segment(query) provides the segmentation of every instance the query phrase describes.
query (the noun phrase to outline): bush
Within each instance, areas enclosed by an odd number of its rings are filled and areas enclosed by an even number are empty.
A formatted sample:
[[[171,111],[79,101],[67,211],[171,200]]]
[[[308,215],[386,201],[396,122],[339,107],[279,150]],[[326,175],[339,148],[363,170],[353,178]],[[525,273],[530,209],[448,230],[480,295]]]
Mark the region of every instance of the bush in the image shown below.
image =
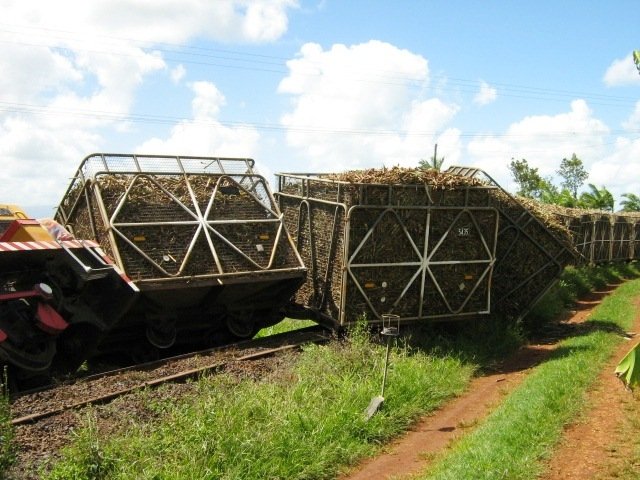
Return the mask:
[[[539,332],[552,322],[557,320],[566,309],[572,307],[578,299],[593,291],[603,289],[613,283],[617,283],[623,280],[640,276],[636,263],[619,263],[603,266],[567,267],[556,284],[548,291],[523,320],[524,328],[528,334]]]

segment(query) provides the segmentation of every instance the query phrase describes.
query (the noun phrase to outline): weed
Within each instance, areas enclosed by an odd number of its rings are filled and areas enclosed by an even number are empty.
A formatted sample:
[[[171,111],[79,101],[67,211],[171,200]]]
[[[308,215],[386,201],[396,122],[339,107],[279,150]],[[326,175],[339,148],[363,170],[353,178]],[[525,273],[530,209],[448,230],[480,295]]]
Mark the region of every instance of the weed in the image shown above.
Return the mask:
[[[261,329],[256,335],[255,338],[260,338],[269,336],[294,330],[296,330],[311,326],[316,325],[315,323],[309,320],[298,320],[286,318],[275,325]]]
[[[11,466],[15,461],[14,427],[11,423],[11,418],[9,400],[7,368],[5,366],[0,377],[0,478],[3,477],[3,472]]]
[[[97,480],[101,480],[110,478],[115,464],[115,460],[103,446],[100,438],[94,414],[91,412],[86,415],[85,426],[76,433],[77,437],[72,447],[68,448],[64,453],[73,458],[75,462],[63,465],[59,465],[48,475],[53,480],[82,480],[86,479]]]

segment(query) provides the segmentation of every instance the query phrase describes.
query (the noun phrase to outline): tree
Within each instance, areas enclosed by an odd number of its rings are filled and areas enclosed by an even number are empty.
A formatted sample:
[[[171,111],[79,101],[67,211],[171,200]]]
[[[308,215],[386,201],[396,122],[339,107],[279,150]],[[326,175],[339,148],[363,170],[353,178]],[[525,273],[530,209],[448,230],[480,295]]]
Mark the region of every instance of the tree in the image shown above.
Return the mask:
[[[622,210],[628,212],[633,211],[635,212],[640,211],[640,196],[632,193],[625,193],[621,195],[626,199],[621,201]]]
[[[444,162],[445,158],[443,157],[439,159],[437,157],[437,144],[435,144],[434,151],[434,155],[428,160],[422,159],[419,161],[418,168],[426,170],[433,170],[440,171]]]
[[[542,192],[540,196],[540,200],[542,203],[559,205],[565,207],[570,208],[574,208],[578,206],[578,200],[574,198],[572,194],[568,189],[564,188],[562,190],[558,190],[558,188],[551,184],[551,188],[545,189]]]
[[[518,160],[512,159],[509,166],[510,170],[515,182],[519,185],[519,189],[516,193],[524,197],[537,199],[541,197],[544,190],[551,190],[554,188],[550,181],[540,176],[537,168],[530,167],[526,159]]]
[[[560,184],[570,191],[574,198],[577,198],[577,192],[589,175],[585,169],[581,160],[574,153],[570,159],[563,158],[558,171],[556,172],[565,180]]]
[[[589,184],[590,191],[582,193],[579,200],[579,204],[584,208],[588,208],[612,211],[614,210],[614,199],[611,193],[604,186],[600,189],[593,184]]]
[[[640,73],[640,50],[634,50],[633,53],[633,59],[635,64],[637,68],[639,73]]]

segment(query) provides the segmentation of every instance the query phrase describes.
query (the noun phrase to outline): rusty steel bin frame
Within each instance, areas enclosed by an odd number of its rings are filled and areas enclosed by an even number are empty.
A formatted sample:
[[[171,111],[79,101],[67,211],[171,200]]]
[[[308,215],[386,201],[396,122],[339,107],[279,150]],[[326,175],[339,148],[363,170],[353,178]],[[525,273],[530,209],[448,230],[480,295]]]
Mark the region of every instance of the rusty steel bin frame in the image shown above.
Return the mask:
[[[498,213],[495,209],[483,207],[393,205],[392,201],[383,205],[350,205],[349,199],[338,201],[286,193],[282,185],[276,194],[287,219],[287,226],[297,238],[297,245],[309,270],[307,283],[313,290],[304,303],[326,320],[342,325],[354,322],[360,314],[367,313],[367,320],[377,324],[387,312],[400,313],[402,322],[430,318],[457,317],[490,312],[490,283],[494,263]],[[446,260],[438,257],[444,250],[443,245],[454,235],[460,239],[475,238],[477,258]],[[450,290],[442,289],[438,268],[465,270],[455,288],[464,294],[453,299]],[[308,190],[319,184],[330,186],[334,183],[312,175],[278,174],[281,182],[299,181],[303,190]],[[416,190],[413,186],[368,185],[368,187],[387,189],[390,200],[406,189]],[[429,294],[438,298],[440,308],[436,312],[428,311],[425,302]],[[378,256],[373,250],[381,243],[380,236],[386,237],[381,241],[392,248]],[[433,232],[436,222],[446,214],[448,225],[437,225],[438,236]],[[342,198],[345,184],[337,183],[337,198]],[[480,214],[489,226],[481,229],[477,218]],[[326,223],[328,231],[316,230],[318,223]],[[298,212],[292,215],[289,201],[293,201]],[[328,241],[324,242],[318,236],[329,235]],[[297,297],[305,294],[304,287]]]
[[[279,186],[275,195],[310,274],[296,297],[297,304],[314,312],[324,320],[340,325],[351,323],[364,313],[370,323],[379,322],[383,313],[400,314],[402,323],[430,319],[454,319],[491,313],[495,303],[509,314],[522,315],[546,291],[561,272],[569,257],[568,250],[538,219],[479,169],[452,167],[448,173],[474,179],[484,176],[482,181],[448,190],[439,190],[425,184],[418,185],[355,183],[326,179],[326,174],[284,173],[277,174]],[[509,264],[519,256],[518,244],[523,242],[535,251],[524,272],[518,272],[519,265]],[[395,236],[370,247],[380,249],[380,255],[371,252],[362,257],[362,250],[373,237],[386,234]],[[462,244],[465,238],[473,240],[475,247],[470,249]],[[394,287],[386,279],[391,270],[395,272]]]
[[[141,300],[129,317],[138,316],[151,328],[173,331],[173,325],[227,324],[232,332],[242,336],[249,336],[257,323],[272,324],[282,318],[281,309],[304,280],[306,269],[285,228],[282,215],[265,179],[255,172],[253,159],[157,155],[115,154],[91,154],[83,160],[57,210],[56,218],[78,237],[97,241],[118,266],[132,279],[141,291]]]

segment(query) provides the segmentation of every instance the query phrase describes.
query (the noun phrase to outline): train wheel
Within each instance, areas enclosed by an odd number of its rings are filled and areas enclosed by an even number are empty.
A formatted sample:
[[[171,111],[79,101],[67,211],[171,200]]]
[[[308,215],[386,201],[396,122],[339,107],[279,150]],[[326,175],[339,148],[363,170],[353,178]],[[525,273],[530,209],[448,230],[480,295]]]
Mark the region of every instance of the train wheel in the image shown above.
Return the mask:
[[[226,325],[230,332],[237,337],[242,338],[250,338],[254,336],[257,331],[253,312],[248,310],[242,310],[244,311],[233,312],[228,315],[226,319]]]
[[[166,349],[171,347],[176,343],[177,333],[175,322],[167,322],[165,323],[161,323],[154,325],[148,325],[146,329],[146,339],[155,347],[162,349]]]
[[[5,339],[0,344],[0,357],[5,359],[20,370],[37,373],[48,370],[56,351],[56,337],[48,334],[36,327],[36,320],[34,316],[34,311],[30,304],[24,300],[15,300],[0,305],[0,327],[5,334]]]
[[[3,357],[7,358],[10,363],[23,371],[36,373],[40,372],[47,371],[51,365],[54,356],[56,352],[56,344],[54,338],[43,338],[38,341],[33,341],[19,347],[19,348],[8,341],[3,342],[0,347],[3,351]]]

